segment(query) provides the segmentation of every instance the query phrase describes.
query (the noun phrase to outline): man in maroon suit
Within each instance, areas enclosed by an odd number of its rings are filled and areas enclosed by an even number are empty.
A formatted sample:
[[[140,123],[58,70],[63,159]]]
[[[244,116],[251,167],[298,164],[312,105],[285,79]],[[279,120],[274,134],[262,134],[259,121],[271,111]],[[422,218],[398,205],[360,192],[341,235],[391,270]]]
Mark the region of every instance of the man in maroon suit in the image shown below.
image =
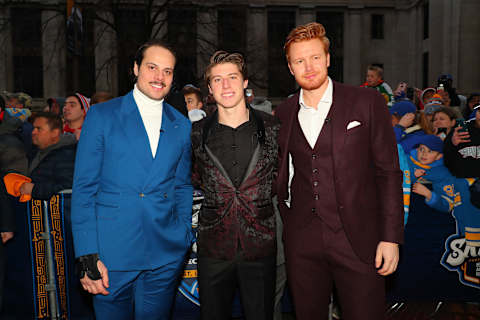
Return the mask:
[[[332,81],[328,76],[327,69],[330,63],[329,41],[321,24],[312,23],[293,29],[286,40],[285,49],[289,69],[302,89],[275,110],[282,124],[279,136],[280,157],[278,183],[278,196],[280,209],[285,223],[284,235],[288,278],[293,297],[297,319],[326,319],[332,288],[336,287],[344,319],[383,319],[385,300],[384,276],[395,271],[399,257],[398,243],[403,242],[402,174],[399,168],[396,143],[384,97],[374,90],[349,86]]]

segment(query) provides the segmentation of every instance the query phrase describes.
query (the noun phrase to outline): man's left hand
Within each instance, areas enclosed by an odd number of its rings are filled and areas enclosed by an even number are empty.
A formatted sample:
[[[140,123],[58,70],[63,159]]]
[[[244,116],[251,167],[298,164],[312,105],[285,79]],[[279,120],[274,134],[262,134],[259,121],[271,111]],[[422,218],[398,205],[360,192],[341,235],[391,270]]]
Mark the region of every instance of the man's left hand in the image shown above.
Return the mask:
[[[23,196],[24,194],[28,195],[31,195],[34,185],[33,183],[26,182],[20,186],[20,192]]]
[[[377,271],[380,275],[384,276],[388,275],[392,273],[396,270],[398,264],[399,258],[399,247],[397,243],[388,242],[384,241],[380,241],[377,247],[375,261],[375,267],[379,270]],[[379,269],[381,265],[381,269]]]

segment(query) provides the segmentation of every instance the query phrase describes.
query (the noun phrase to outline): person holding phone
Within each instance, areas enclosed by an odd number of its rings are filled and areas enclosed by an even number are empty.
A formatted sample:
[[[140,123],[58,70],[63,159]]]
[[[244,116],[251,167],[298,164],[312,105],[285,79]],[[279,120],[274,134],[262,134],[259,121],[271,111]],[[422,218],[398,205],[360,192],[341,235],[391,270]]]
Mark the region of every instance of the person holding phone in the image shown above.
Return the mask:
[[[461,121],[458,126],[454,128],[446,138],[444,144],[444,160],[445,164],[452,174],[459,178],[470,177],[480,177],[480,104],[474,107],[474,112],[470,120],[466,121]]]
[[[432,121],[433,126],[435,135],[439,136],[443,141],[446,137],[455,126],[456,124],[456,116],[455,112],[451,109],[447,107],[441,107],[434,111]]]

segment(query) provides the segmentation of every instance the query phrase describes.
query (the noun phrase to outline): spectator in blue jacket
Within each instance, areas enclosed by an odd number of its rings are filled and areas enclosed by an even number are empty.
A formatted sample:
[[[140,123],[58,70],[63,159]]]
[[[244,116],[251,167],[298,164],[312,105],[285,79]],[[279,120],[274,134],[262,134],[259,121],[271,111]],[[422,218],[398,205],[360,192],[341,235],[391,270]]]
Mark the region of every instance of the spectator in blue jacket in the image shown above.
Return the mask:
[[[469,187],[474,181],[474,179],[461,179],[453,177],[443,163],[443,141],[438,137],[434,135],[425,135],[419,139],[418,147],[411,152],[410,160],[411,170],[414,174],[412,178],[417,181],[413,185],[412,192],[416,193],[425,197],[426,204],[435,209],[444,212],[451,212],[456,217],[458,233],[466,238],[467,245],[480,247],[480,209],[473,206],[470,200],[470,194]],[[433,189],[431,190],[422,183],[426,181],[431,182]]]

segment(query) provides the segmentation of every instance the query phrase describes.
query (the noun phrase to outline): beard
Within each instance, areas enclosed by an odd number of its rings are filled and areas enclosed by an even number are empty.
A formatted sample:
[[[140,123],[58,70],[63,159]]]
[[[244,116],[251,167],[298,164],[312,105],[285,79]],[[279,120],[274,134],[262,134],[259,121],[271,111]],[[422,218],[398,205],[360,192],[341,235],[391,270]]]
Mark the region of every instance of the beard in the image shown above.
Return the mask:
[[[318,89],[327,81],[327,77],[326,77],[322,79],[322,77],[317,77],[311,80],[306,79],[301,76],[300,77],[296,77],[296,80],[298,84],[302,89],[307,90],[314,90]]]

